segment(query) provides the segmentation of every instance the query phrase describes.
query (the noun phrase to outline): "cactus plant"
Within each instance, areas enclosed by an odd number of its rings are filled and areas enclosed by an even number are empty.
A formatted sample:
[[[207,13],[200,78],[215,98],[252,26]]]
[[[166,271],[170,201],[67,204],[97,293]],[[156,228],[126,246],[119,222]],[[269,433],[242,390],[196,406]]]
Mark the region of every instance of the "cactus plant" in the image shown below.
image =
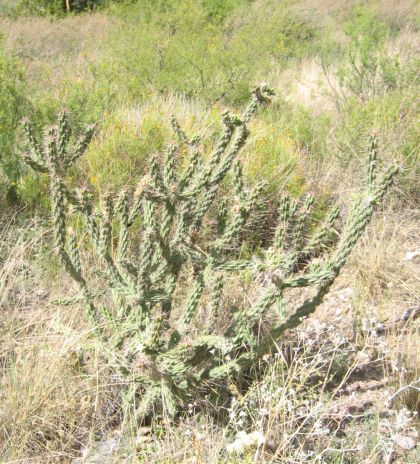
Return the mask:
[[[284,194],[280,201],[276,229],[263,232],[272,239],[269,244],[249,258],[240,253],[244,228],[253,214],[262,189],[260,184],[247,189],[238,155],[249,135],[247,124],[260,105],[268,101],[273,92],[265,86],[254,88],[251,101],[241,118],[224,112],[222,133],[209,157],[203,157],[199,138],[190,139],[173,117],[172,124],[179,141],[168,146],[163,164],[152,158],[149,171],[132,194],[126,188],[115,197],[109,194],[102,199],[100,208],[87,189],[70,189],[65,172],[85,153],[95,129],[90,126],[73,144],[66,112],[62,113],[56,126],[48,129],[42,147],[37,141],[30,122],[23,122],[30,150],[22,156],[28,165],[49,177],[53,226],[56,250],[63,266],[80,289],[80,296],[63,300],[62,305],[82,301],[108,364],[126,387],[125,399],[136,406],[138,417],[143,418],[157,408],[171,415],[199,388],[208,382],[221,382],[244,372],[270,351],[285,331],[296,327],[316,309],[340,272],[347,258],[372,217],[374,206],[381,202],[398,169],[392,165],[377,181],[376,168],[377,141],[372,139],[367,168],[367,191],[353,203],[339,235],[336,231],[340,208],[333,207],[321,225],[314,228],[311,219],[314,198],[310,195],[300,202]],[[255,301],[246,301],[234,308],[223,303],[226,279],[233,274],[239,276],[245,273],[251,282],[258,283],[259,291]],[[69,226],[74,215],[80,216],[91,243],[88,249],[101,264],[96,273],[102,283],[98,285],[81,261],[78,236]],[[296,288],[313,289],[305,301],[284,311],[286,292]],[[227,173],[231,171],[232,193],[221,198],[220,192]],[[203,323],[196,324],[198,312],[205,315]],[[185,274],[192,276],[191,285],[185,286]],[[217,224],[213,227],[208,225],[210,215]],[[268,321],[262,330],[257,330],[261,321]],[[188,153],[187,159],[180,160],[181,153]],[[281,314],[276,314],[275,307],[282,307]]]

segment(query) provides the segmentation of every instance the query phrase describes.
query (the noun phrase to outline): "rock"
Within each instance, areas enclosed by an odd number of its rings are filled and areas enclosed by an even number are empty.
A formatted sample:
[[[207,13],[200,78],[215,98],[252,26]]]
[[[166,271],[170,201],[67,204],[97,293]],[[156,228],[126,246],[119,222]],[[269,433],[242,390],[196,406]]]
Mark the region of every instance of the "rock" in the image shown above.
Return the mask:
[[[113,436],[111,438],[96,442],[92,445],[85,448],[82,452],[82,457],[73,461],[73,464],[103,464],[107,462],[111,462],[114,455],[120,448],[120,436]]]
[[[49,295],[49,291],[45,289],[40,289],[42,288],[35,290],[34,294],[36,298],[41,299],[46,299]]]
[[[352,288],[348,287],[343,289],[342,289],[339,291],[337,293],[338,298],[342,301],[347,301],[351,298],[354,293],[354,291]]]
[[[406,261],[411,261],[418,257],[420,257],[420,249],[419,249],[412,251],[408,251],[405,255],[403,260]]]
[[[411,317],[414,321],[420,314],[420,307],[411,307],[413,308],[408,308],[403,314],[401,317],[402,322],[403,321],[406,321],[410,319]]]
[[[377,390],[383,387],[388,383],[388,380],[389,379],[385,378],[379,381],[375,380],[371,381],[360,381],[352,382],[354,383],[348,385],[346,389],[349,392],[353,392],[358,390],[361,391]]]
[[[407,451],[411,450],[415,448],[417,443],[415,439],[409,436],[401,435],[396,435],[395,439],[394,440],[395,444],[400,448],[405,451]]]

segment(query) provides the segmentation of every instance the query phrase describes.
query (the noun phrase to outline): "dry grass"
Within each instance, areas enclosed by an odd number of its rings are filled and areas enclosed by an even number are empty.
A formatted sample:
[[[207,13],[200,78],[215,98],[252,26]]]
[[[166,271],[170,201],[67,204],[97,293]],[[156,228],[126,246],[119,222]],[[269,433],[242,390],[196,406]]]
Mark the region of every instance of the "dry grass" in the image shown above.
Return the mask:
[[[114,389],[101,366],[94,346],[90,349],[89,371],[83,369],[84,347],[89,334],[81,320],[81,313],[70,308],[58,308],[50,303],[56,290],[49,280],[48,266],[55,265],[42,255],[49,231],[32,221],[21,227],[3,223],[1,240],[0,305],[2,316],[0,323],[0,369],[1,373],[0,408],[0,450],[1,462],[25,462],[27,458],[35,462],[70,462],[89,438],[93,437],[112,422],[117,404]],[[68,285],[63,278],[61,285]],[[19,237],[15,235],[16,230],[20,231]]]
[[[418,249],[418,211],[404,211],[404,213],[387,210],[376,222],[375,226],[371,229],[369,234],[362,239],[353,258],[355,267],[354,284],[364,299],[368,298],[377,303],[381,302],[384,306],[386,313],[381,315],[386,319],[395,316],[395,308],[385,307],[389,305],[387,295],[392,295],[393,305],[398,301],[400,308],[404,311],[404,305],[407,309],[417,303],[420,290],[419,258],[409,259],[409,253]]]
[[[205,399],[187,406],[182,422],[158,421],[150,427],[137,429],[130,437],[112,432],[100,443],[89,447],[83,462],[94,462],[100,455],[105,462],[134,462],[136,458],[143,462],[170,463],[176,462],[202,464],[231,463],[302,463],[329,462],[336,458],[337,462],[382,463],[391,453],[409,460],[397,462],[414,462],[419,454],[412,450],[405,454],[398,446],[398,437],[403,436],[416,441],[416,416],[410,413],[401,402],[402,390],[394,397],[399,385],[394,383],[391,370],[395,359],[387,340],[372,333],[356,346],[343,331],[339,319],[327,325],[314,317],[298,334],[293,334],[290,340],[279,345],[277,352],[266,358],[258,368],[263,380],[254,382],[250,389],[241,391],[233,386],[225,404],[214,410]],[[119,451],[110,452],[110,445],[116,441],[119,445]],[[412,380],[414,393],[419,385]]]
[[[24,66],[27,79],[33,88],[50,86],[50,90],[56,87],[60,88],[64,80],[82,73],[84,69],[97,60],[100,55],[101,47],[111,25],[111,21],[108,16],[101,14],[73,16],[53,21],[47,17],[31,18],[20,18],[16,20],[0,18],[0,30],[4,38],[4,45],[6,50],[20,58]]]
[[[334,112],[336,107],[335,100],[337,96],[338,83],[333,71],[326,75],[319,59],[312,58],[301,61],[294,67],[289,67],[286,69],[272,69],[270,74],[264,78],[273,85],[277,94],[281,96],[287,101],[302,105],[312,111],[315,115],[320,115],[326,112]]]
[[[331,25],[335,23],[337,19],[344,18],[351,8],[360,2],[355,1],[341,0],[303,0],[296,3],[296,10],[315,21],[320,22],[326,25]],[[400,26],[412,20],[418,12],[418,6],[416,0],[374,0],[365,3],[369,5],[373,10],[377,12],[380,18],[386,21],[390,24],[394,24]]]
[[[120,422],[120,404],[116,387],[103,365],[84,318],[83,307],[56,307],[51,302],[59,296],[74,294],[73,286],[46,252],[50,235],[43,225],[33,221],[24,225],[3,221],[0,252],[1,352],[0,461],[7,463],[127,463],[136,462],[216,464],[253,463],[382,463],[392,452],[401,462],[417,462],[416,450],[405,451],[398,447],[399,436],[416,441],[415,420],[405,408],[418,409],[419,351],[418,320],[400,321],[406,309],[417,307],[419,290],[418,259],[406,260],[407,253],[418,249],[417,218],[414,211],[399,212],[391,206],[379,214],[352,256],[351,262],[325,302],[302,329],[287,336],[272,356],[265,359],[255,373],[256,382],[225,392],[225,402],[215,407],[205,398],[189,406],[178,421],[155,421],[151,428],[139,429]],[[322,180],[325,188],[336,189],[338,166],[331,165],[314,179]],[[130,124],[142,126],[141,111],[124,111],[120,114]],[[344,209],[352,180],[343,177],[338,191]],[[182,121],[193,127],[194,106],[181,111]],[[240,286],[232,279],[229,296],[243,298]],[[389,409],[384,410],[384,402],[398,392]],[[252,437],[256,431],[262,439],[260,445]],[[172,104],[176,108],[183,103],[175,99]],[[314,169],[308,164],[303,164],[301,169]]]
[[[106,372],[83,317],[83,308],[58,307],[51,304],[57,296],[73,292],[66,277],[48,269],[55,264],[43,254],[50,232],[35,221],[22,226],[2,221],[1,305],[3,313],[1,331],[1,361],[0,456],[4,463],[44,462],[85,463],[103,462],[210,463],[277,462],[292,463],[317,462],[380,463],[391,454],[401,462],[415,462],[418,456],[413,448],[404,452],[398,444],[401,435],[409,441],[416,440],[415,419],[405,408],[418,408],[419,352],[418,321],[411,320],[402,324],[400,315],[409,307],[418,304],[418,260],[406,260],[407,252],[418,248],[415,214],[411,212],[397,213],[390,209],[379,215],[352,257],[352,261],[325,302],[301,330],[290,334],[271,357],[266,357],[255,373],[256,382],[226,391],[224,402],[215,407],[204,398],[188,407],[180,421],[157,421],[148,428],[132,429],[129,423],[121,423],[117,389]],[[391,398],[391,408],[384,408],[384,403]],[[229,293],[233,296],[237,289],[233,286]]]
[[[161,463],[232,464],[260,462],[362,464],[418,462],[420,450],[401,448],[401,437],[417,442],[416,419],[409,411],[419,411],[419,319],[413,318],[420,305],[419,257],[408,253],[419,250],[418,211],[409,193],[419,184],[415,172],[405,173],[409,167],[399,148],[412,129],[416,108],[407,113],[401,101],[401,122],[387,124],[385,113],[381,144],[385,158],[399,161],[410,188],[397,187],[394,201],[380,212],[354,252],[348,266],[321,307],[299,331],[290,334],[254,372],[255,382],[244,381],[242,387],[231,385],[216,408],[206,397],[189,406],[180,419],[155,421],[150,427],[133,429],[129,423],[122,423],[118,387],[105,369],[80,306],[62,307],[52,304],[56,297],[74,295],[74,287],[50,255],[50,230],[38,220],[19,224],[17,215],[0,220],[0,463]],[[34,87],[58,88],[69,75],[81,75],[102,54],[101,43],[112,23],[108,16],[97,14],[51,22],[45,18],[13,21],[0,19],[6,47],[22,58]],[[169,116],[175,113],[189,134],[199,133],[205,138],[213,135],[218,107],[210,114],[202,103],[174,95],[154,95],[146,104],[121,106],[93,145],[82,170],[90,179],[97,178],[98,190],[109,189],[109,178],[119,183],[120,168],[138,177],[138,151],[132,152],[122,142],[127,131],[139,140],[148,129],[154,138],[169,130]],[[251,150],[243,155],[249,177],[256,176],[267,162],[263,144],[271,145],[297,165],[281,179],[285,186],[297,173],[307,180],[304,188],[337,197],[344,211],[359,179],[360,154],[348,146],[350,162],[345,168],[335,157],[311,158],[276,127],[257,122],[252,126]],[[329,81],[317,60],[308,60],[286,71],[273,68],[263,79],[274,83],[280,95],[320,116],[325,113],[337,116],[331,87],[336,88],[337,81]],[[298,1],[301,13],[329,25],[333,18],[345,14],[352,1]],[[405,23],[413,14],[415,1],[380,0],[376,7],[386,22]],[[418,38],[409,27],[387,46],[394,55],[414,52]],[[333,126],[328,138],[328,148],[335,154],[342,139]],[[239,282],[231,279],[230,298],[244,298]],[[268,168],[274,177],[282,176],[279,163]],[[260,433],[261,443],[248,437],[254,431]],[[279,146],[272,142],[283,137]]]

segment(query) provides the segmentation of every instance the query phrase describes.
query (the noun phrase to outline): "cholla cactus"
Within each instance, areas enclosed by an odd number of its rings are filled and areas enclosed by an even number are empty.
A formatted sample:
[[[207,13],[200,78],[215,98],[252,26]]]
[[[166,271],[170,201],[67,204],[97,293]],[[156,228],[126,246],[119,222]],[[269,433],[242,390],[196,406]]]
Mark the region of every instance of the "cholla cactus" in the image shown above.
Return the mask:
[[[64,267],[80,288],[80,296],[62,302],[70,304],[79,299],[85,303],[88,316],[103,347],[103,354],[123,384],[129,385],[125,396],[135,407],[140,418],[157,408],[173,415],[195,390],[207,382],[220,382],[244,372],[269,351],[286,330],[294,328],[320,304],[372,216],[375,205],[381,201],[397,171],[395,166],[390,167],[378,182],[376,175],[376,141],[372,141],[367,170],[367,192],[354,202],[340,235],[334,229],[340,210],[334,206],[319,227],[314,229],[311,212],[315,199],[310,195],[301,203],[285,195],[280,201],[276,231],[263,231],[272,238],[271,244],[254,256],[244,257],[240,252],[244,237],[243,230],[255,211],[262,187],[258,185],[250,189],[245,186],[241,165],[237,158],[248,137],[247,123],[255,112],[273,94],[267,87],[254,89],[251,101],[241,119],[225,112],[223,116],[223,131],[210,156],[203,158],[198,137],[190,140],[174,118],[172,123],[180,143],[168,145],[162,165],[153,157],[149,174],[142,179],[133,194],[125,190],[115,197],[106,195],[99,209],[87,190],[68,188],[65,172],[86,150],[94,131],[90,126],[73,145],[66,113],[61,115],[57,125],[47,131],[44,146],[38,145],[29,122],[24,123],[30,148],[23,158],[36,171],[47,173],[50,183],[52,214],[56,249]],[[89,250],[102,265],[96,273],[104,283],[98,286],[84,267],[79,252],[79,240],[69,227],[72,215],[82,215],[91,245]],[[255,300],[234,308],[227,306],[225,283],[231,274],[243,274],[253,283],[258,283],[260,290]],[[285,292],[295,288],[313,289],[306,301],[294,308],[285,308]],[[221,184],[231,170],[232,194],[220,199]],[[208,216],[218,219],[215,227],[209,227]],[[186,291],[186,273],[194,275]],[[181,159],[181,146],[189,159]],[[205,320],[196,323],[199,311]]]

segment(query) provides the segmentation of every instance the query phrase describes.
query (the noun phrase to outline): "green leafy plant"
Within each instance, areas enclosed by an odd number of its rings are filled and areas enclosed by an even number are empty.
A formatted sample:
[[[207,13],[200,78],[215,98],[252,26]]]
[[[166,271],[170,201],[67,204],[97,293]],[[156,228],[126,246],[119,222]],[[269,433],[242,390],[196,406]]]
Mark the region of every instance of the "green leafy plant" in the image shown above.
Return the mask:
[[[174,118],[172,124],[179,142],[168,146],[162,163],[152,157],[150,171],[131,194],[125,189],[115,197],[108,193],[99,208],[86,188],[70,188],[65,173],[85,152],[95,130],[91,126],[73,143],[66,114],[61,115],[57,124],[46,131],[44,145],[38,143],[30,123],[24,123],[30,149],[22,157],[31,167],[49,177],[53,227],[56,249],[64,268],[80,288],[80,295],[60,302],[68,305],[82,300],[104,357],[121,384],[125,385],[124,398],[140,419],[154,411],[174,415],[181,405],[209,383],[217,384],[246,372],[265,354],[269,352],[285,331],[296,327],[314,311],[330,288],[373,215],[375,205],[381,202],[397,171],[395,166],[390,167],[377,179],[377,141],[372,138],[367,165],[366,191],[353,202],[340,233],[336,232],[340,208],[334,205],[322,223],[314,224],[311,214],[315,199],[310,195],[300,202],[285,195],[280,199],[276,228],[261,228],[261,243],[266,243],[255,253],[242,253],[246,227],[257,212],[262,190],[261,183],[249,189],[245,186],[241,164],[237,159],[249,136],[247,124],[259,106],[270,99],[272,92],[268,87],[256,87],[251,100],[241,118],[225,112],[223,116],[223,130],[210,155],[203,157],[203,145],[197,137],[189,138]],[[255,290],[235,304],[229,297],[229,278],[241,278],[244,286]],[[228,173],[232,173],[230,193],[222,194]],[[296,289],[305,289],[306,300],[292,297]],[[90,242],[82,258],[79,247],[86,236]],[[80,232],[70,227],[78,217],[82,224]],[[95,264],[100,266],[93,273],[91,269]]]
[[[221,1],[188,0],[159,2],[144,0],[133,6],[116,8],[115,12],[120,19],[111,30],[107,39],[111,52],[101,64],[106,71],[106,79],[112,79],[112,88],[119,87],[117,98],[122,99],[148,98],[153,88],[164,94],[175,91],[191,97],[197,97],[211,104],[219,100],[232,105],[246,104],[249,93],[249,82],[260,78],[262,69],[272,65],[284,69],[289,61],[298,59],[311,54],[318,36],[311,23],[298,18],[287,3],[279,3],[271,0],[262,2],[256,7],[251,9],[249,0]]]
[[[359,5],[352,9],[350,17],[345,23],[343,28],[347,39],[347,45],[345,51],[345,61],[338,70],[337,75],[342,86],[358,97],[364,100],[396,85],[395,81],[399,72],[397,59],[388,56],[385,46],[386,39],[389,32],[386,24],[382,22],[370,11]]]
[[[0,48],[0,185],[8,198],[13,201],[17,198],[16,185],[20,174],[19,159],[18,155],[15,150],[16,146],[15,140],[17,130],[24,113],[28,108],[25,96],[25,83],[22,70],[17,62],[11,58],[3,54]]]
[[[16,8],[17,13],[25,13],[41,15],[51,14],[52,15],[59,15],[65,13],[85,11],[103,7],[112,3],[112,0],[20,0]],[[119,0],[114,0],[114,3],[119,3]]]

